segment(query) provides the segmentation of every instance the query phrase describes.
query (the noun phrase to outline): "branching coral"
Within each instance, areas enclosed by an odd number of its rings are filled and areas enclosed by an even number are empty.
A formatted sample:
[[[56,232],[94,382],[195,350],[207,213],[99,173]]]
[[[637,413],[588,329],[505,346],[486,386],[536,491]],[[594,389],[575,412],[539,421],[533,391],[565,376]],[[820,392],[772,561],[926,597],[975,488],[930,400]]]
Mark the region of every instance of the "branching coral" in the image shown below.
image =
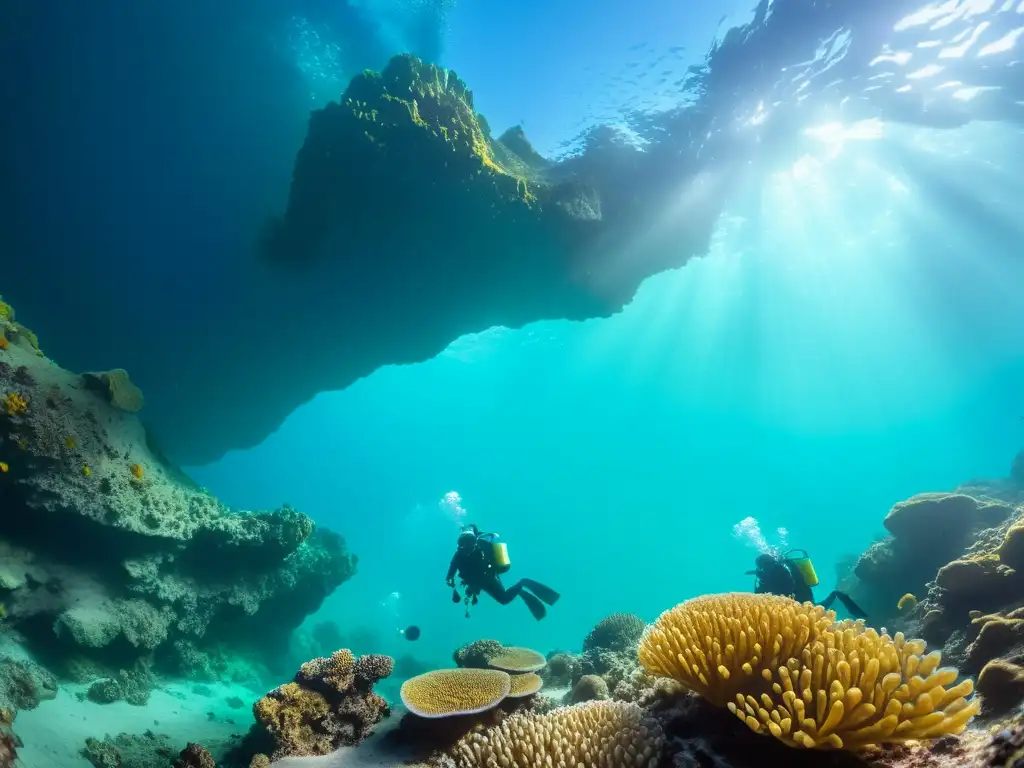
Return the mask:
[[[592,702],[587,704],[557,709],[547,714],[520,713],[509,718],[495,728],[467,736],[455,746],[452,755],[457,768],[477,768],[481,766],[502,766],[506,768],[533,768],[538,765],[553,768],[625,768],[629,766],[652,768],[657,764],[664,742],[661,730],[655,721],[647,719],[638,705],[616,702]]]
[[[756,732],[768,733],[793,746],[853,749],[878,743],[930,738],[962,732],[979,707],[979,700],[966,698],[974,691],[970,679],[956,684],[958,673],[953,669],[939,669],[940,653],[925,654],[924,641],[906,640],[900,632],[893,638],[852,622],[835,622],[834,614],[809,603],[801,604],[784,597],[735,593],[694,598],[664,613],[645,633],[638,653],[647,671],[675,679],[717,705],[725,705]]]

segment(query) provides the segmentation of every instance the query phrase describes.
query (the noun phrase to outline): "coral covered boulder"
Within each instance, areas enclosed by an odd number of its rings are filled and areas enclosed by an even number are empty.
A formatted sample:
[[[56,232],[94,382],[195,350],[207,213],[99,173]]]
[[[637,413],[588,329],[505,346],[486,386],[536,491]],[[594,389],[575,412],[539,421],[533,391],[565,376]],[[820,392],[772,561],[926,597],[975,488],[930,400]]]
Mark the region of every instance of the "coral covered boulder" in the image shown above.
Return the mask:
[[[0,597],[6,609],[5,625],[18,629],[33,650],[66,663],[83,656],[102,662],[109,677],[152,654],[165,658],[173,647],[209,648],[228,642],[274,657],[297,625],[355,571],[355,560],[338,534],[315,528],[309,517],[287,506],[271,512],[241,513],[232,511],[170,464],[153,444],[135,411],[141,403],[123,371],[81,378],[36,353],[32,345],[11,343],[0,351],[0,527]]]
[[[275,746],[271,757],[326,755],[341,746],[359,744],[382,718],[391,713],[386,701],[373,691],[374,684],[392,673],[393,663],[390,657],[372,655],[355,658],[349,650],[339,650],[330,656],[317,658],[303,664],[293,681],[277,688],[256,702],[253,709],[258,725],[272,738]]]

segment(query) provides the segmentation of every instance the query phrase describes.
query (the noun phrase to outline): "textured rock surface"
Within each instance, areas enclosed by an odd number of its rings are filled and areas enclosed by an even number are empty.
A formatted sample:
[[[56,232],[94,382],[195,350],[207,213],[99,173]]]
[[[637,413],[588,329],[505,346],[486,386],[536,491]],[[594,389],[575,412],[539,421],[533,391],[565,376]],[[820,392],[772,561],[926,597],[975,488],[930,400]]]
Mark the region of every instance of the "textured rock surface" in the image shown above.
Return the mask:
[[[707,184],[691,163],[665,157],[653,146],[646,153],[616,142],[595,146],[582,158],[554,166],[536,155],[520,130],[492,138],[485,121],[475,113],[471,91],[455,74],[404,56],[393,59],[383,72],[358,75],[338,101],[312,114],[305,143],[296,158],[287,209],[269,223],[262,239],[263,258],[245,268],[252,271],[231,288],[234,305],[209,331],[219,342],[200,339],[189,345],[189,364],[175,371],[174,381],[146,382],[146,417],[171,457],[187,466],[214,460],[226,451],[259,444],[295,408],[322,391],[342,389],[384,365],[428,361],[461,335],[500,325],[515,328],[542,319],[583,319],[610,315],[622,309],[645,278],[705,253],[726,193],[725,184]],[[686,184],[692,191],[685,209],[664,217],[664,203]]]
[[[112,676],[153,652],[196,656],[220,642],[258,643],[262,651],[280,648],[291,630],[354,571],[355,562],[339,535],[315,528],[308,517],[288,507],[265,513],[234,513],[171,466],[151,444],[137,415],[114,403],[85,380],[39,355],[31,344],[10,344],[0,351],[0,517],[0,600],[6,608],[5,626],[19,631],[42,660],[60,660],[63,672],[77,678],[70,668],[92,658]]]

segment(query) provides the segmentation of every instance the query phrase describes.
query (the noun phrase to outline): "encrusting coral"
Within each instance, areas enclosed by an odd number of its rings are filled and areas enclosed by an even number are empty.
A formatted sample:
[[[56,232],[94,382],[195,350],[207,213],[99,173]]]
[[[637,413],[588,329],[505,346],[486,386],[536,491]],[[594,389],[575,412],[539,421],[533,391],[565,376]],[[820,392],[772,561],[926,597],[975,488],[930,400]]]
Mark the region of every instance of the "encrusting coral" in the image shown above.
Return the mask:
[[[502,671],[470,668],[431,671],[405,681],[400,690],[402,701],[411,713],[424,718],[439,718],[480,713],[494,708],[510,694],[512,683],[511,676]]]
[[[836,622],[834,614],[809,603],[800,604],[786,597],[733,593],[693,598],[662,614],[641,639],[639,659],[648,672],[673,678],[718,706],[726,706],[754,731],[769,734],[793,746],[853,749],[880,743],[932,738],[962,732],[979,707],[978,698],[970,699],[974,684],[968,679],[957,684],[958,673],[953,669],[939,669],[940,656],[936,651],[924,656],[925,642],[906,639],[899,633],[893,638],[854,622]]]
[[[393,663],[390,657],[373,655],[356,658],[345,648],[327,657],[317,658],[303,664],[293,682],[280,686],[255,703],[253,711],[258,724],[273,738],[275,745],[271,758],[276,759],[287,756],[317,756],[327,754],[341,746],[358,744],[367,736],[371,728],[391,712],[387,702],[372,690],[374,684],[392,673]]]
[[[653,768],[658,762],[665,742],[657,722],[646,717],[639,705],[618,702],[592,702],[587,704],[557,709],[542,715],[524,712],[511,716],[495,728],[465,736],[450,753],[457,768],[479,768],[483,766],[501,766],[505,768],[534,768],[541,765],[556,768]]]

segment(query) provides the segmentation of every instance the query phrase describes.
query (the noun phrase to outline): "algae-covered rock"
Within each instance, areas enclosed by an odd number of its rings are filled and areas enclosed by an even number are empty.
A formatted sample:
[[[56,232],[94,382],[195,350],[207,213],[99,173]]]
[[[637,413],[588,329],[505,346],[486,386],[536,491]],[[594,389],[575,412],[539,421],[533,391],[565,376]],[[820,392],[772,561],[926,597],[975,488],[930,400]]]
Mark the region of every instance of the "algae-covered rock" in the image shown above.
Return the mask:
[[[297,157],[288,206],[283,218],[270,224],[264,244],[266,256],[295,266],[323,256],[322,249],[333,232],[341,233],[345,243],[341,253],[347,256],[373,244],[386,249],[389,240],[399,235],[428,249],[430,235],[482,215],[486,217],[482,233],[503,222],[529,228],[538,226],[544,218],[551,218],[552,227],[569,227],[572,216],[552,204],[555,182],[544,175],[545,162],[529,145],[521,131],[507,134],[510,146],[491,137],[484,121],[476,114],[472,91],[455,73],[404,54],[393,58],[381,73],[367,71],[355,77],[340,100],[313,113],[306,140]],[[381,227],[389,215],[406,225]],[[438,215],[436,230],[424,217]]]

